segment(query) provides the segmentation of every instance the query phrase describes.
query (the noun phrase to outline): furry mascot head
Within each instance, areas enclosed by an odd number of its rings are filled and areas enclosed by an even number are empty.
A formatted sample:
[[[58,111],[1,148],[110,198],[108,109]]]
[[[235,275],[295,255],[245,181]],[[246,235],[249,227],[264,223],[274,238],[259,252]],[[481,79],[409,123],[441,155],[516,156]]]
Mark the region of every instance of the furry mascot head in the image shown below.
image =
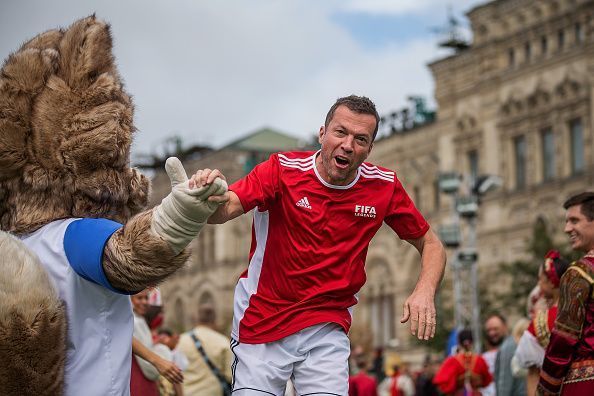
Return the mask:
[[[19,234],[31,232],[54,220],[72,217],[103,217],[123,223],[146,206],[149,186],[147,179],[129,166],[130,147],[134,130],[133,121],[133,106],[130,96],[125,92],[112,55],[112,41],[108,25],[92,16],[78,21],[66,30],[51,30],[39,35],[26,43],[6,60],[0,74],[0,229]]]
[[[133,131],[133,106],[115,67],[108,25],[92,16],[78,21],[66,30],[52,30],[33,38],[8,57],[0,72],[0,228],[17,236],[22,244],[3,233],[1,241],[0,294],[0,392],[3,396],[28,394],[43,395],[80,395],[129,394],[133,319],[128,295],[158,283],[183,266],[189,255],[187,247],[219,205],[228,199],[226,182],[218,177],[205,184],[198,185],[188,178],[180,161],[174,157],[167,160],[166,169],[171,180],[172,192],[155,208],[141,212],[147,204],[148,180],[128,165]],[[23,265],[17,252],[26,247],[38,256],[40,265],[30,263]]]

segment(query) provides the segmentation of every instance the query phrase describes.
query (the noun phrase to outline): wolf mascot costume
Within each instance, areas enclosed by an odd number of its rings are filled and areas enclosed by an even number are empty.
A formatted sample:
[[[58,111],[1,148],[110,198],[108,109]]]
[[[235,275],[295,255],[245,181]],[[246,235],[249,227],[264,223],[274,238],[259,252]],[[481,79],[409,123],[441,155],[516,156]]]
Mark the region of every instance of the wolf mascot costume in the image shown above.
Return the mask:
[[[78,21],[66,30],[50,30],[28,41],[6,60],[0,73],[0,228],[14,236],[2,233],[0,239],[0,395],[126,395],[129,391],[133,319],[128,295],[158,283],[183,265],[189,254],[186,248],[224,197],[228,186],[220,179],[199,188],[190,183],[179,160],[170,157],[166,165],[173,191],[155,208],[144,211],[150,186],[147,179],[129,166],[130,146],[134,129],[132,100],[124,90],[114,62],[109,26],[92,16]]]

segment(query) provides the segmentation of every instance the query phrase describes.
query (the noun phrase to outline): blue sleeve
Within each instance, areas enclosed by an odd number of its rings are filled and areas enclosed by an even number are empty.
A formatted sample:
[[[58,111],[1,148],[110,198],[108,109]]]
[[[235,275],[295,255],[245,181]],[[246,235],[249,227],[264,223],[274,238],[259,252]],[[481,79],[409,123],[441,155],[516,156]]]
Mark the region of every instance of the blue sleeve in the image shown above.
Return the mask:
[[[67,228],[64,237],[64,249],[68,260],[71,266],[78,275],[87,280],[117,293],[122,294],[132,294],[114,288],[107,279],[102,265],[103,251],[107,241],[115,231],[122,227],[122,224],[106,219],[98,219],[88,218],[72,221]]]

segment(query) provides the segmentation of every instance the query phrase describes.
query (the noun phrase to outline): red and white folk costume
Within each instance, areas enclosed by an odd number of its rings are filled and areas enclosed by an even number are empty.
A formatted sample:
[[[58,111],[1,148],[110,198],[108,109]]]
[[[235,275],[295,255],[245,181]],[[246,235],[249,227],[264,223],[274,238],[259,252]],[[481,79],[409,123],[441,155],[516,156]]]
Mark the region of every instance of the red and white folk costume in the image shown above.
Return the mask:
[[[587,395],[594,394],[594,259],[593,255],[588,255],[572,265],[561,279],[560,290],[561,294],[558,309],[558,313],[542,367],[540,381],[538,387],[538,395]]]
[[[470,352],[462,352],[447,358],[433,378],[433,382],[444,395],[481,395],[480,389],[489,385],[493,380],[487,364],[481,355]]]

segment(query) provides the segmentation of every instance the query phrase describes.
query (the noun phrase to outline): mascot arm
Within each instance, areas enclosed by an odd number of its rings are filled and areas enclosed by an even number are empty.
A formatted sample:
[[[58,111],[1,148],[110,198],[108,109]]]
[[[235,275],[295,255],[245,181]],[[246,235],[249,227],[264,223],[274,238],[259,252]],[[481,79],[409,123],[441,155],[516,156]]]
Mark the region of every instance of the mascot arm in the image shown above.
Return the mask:
[[[139,291],[150,285],[156,284],[185,264],[189,254],[186,248],[193,238],[197,236],[209,217],[218,207],[217,203],[209,202],[208,198],[213,195],[224,195],[227,191],[227,186],[224,180],[218,178],[209,186],[190,188],[188,179],[181,163],[177,158],[172,157],[166,161],[166,170],[171,181],[172,191],[157,207],[136,216],[113,234],[108,241],[104,250],[103,267],[110,284],[116,289],[128,291]]]
[[[154,234],[151,230],[151,222],[153,214],[153,209],[139,214],[128,221],[124,226],[113,233],[105,245],[102,262],[105,275],[111,286],[116,289],[133,293],[139,292],[150,285],[155,285],[184,265],[190,253],[186,250],[176,254],[168,243]]]

